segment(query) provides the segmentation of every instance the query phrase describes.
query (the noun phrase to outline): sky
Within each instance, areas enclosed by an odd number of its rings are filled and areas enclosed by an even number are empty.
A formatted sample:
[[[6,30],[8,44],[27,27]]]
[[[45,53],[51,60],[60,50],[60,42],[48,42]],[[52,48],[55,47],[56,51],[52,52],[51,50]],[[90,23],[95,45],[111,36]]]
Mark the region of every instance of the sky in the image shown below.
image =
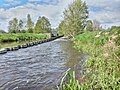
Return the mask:
[[[33,22],[36,22],[39,16],[46,16],[50,20],[52,27],[57,27],[62,19],[63,19],[63,11],[67,8],[69,4],[73,2],[75,0],[0,0],[0,29],[7,31],[8,23],[9,21],[15,17],[19,19],[22,19],[24,22],[25,23],[27,19],[27,14],[30,14]],[[92,20],[96,20],[100,22],[104,29],[105,28],[113,26],[119,26],[120,24],[120,0],[83,0],[81,1],[85,1],[88,7],[89,13],[89,19]]]

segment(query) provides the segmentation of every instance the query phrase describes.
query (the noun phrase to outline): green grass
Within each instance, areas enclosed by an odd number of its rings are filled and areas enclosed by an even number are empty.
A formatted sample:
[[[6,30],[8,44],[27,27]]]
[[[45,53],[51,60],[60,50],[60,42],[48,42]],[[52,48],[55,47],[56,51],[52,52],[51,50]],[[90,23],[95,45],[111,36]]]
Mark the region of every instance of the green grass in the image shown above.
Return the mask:
[[[67,73],[67,74],[69,77],[67,82],[65,81],[60,85],[59,90],[90,90],[94,88],[96,90],[119,90],[120,88],[120,52],[120,37],[119,30],[114,29],[114,30],[99,31],[89,32],[84,32],[84,33],[77,36],[73,39],[72,40],[75,44],[75,46],[74,47],[79,50],[80,49],[81,49],[85,52],[88,53],[88,57],[86,61],[83,65],[81,69],[86,69],[85,72],[86,83],[80,82],[77,81],[79,80],[75,80],[75,71],[71,71],[72,74]],[[63,78],[65,78],[64,76]]]
[[[81,83],[77,80],[75,78],[75,71],[73,71],[70,67],[65,73],[63,78],[62,78],[59,88],[58,86],[58,90],[84,90],[88,88],[87,85],[88,85],[87,83],[85,88],[85,85]],[[67,77],[69,78],[66,78]]]
[[[86,42],[86,44],[89,43],[94,43],[96,45],[102,45],[106,43],[107,40],[108,42],[108,35],[102,34],[104,33],[98,34],[99,32],[97,31],[93,32],[86,32],[75,37],[74,41],[79,40],[77,41],[82,41],[80,42],[85,44]],[[98,35],[99,37],[96,36]]]
[[[6,34],[0,33],[0,42],[13,41],[18,41],[31,40],[43,39],[47,38],[47,35],[43,34],[39,34],[27,33],[19,33],[15,34],[11,33],[4,33]]]

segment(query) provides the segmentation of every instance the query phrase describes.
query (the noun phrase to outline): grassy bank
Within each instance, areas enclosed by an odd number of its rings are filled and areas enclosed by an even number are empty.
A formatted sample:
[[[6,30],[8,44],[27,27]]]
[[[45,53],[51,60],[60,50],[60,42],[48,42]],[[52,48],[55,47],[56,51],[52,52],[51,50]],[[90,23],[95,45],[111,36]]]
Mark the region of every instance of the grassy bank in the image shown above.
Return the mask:
[[[119,30],[114,30],[100,31],[88,32],[84,32],[84,33],[77,36],[73,39],[71,40],[73,40],[75,44],[75,48],[80,49],[84,50],[82,51],[88,53],[88,57],[86,61],[82,67],[81,69],[83,70],[84,68],[85,72],[83,77],[85,82],[78,81],[80,80],[75,80],[75,75],[74,71],[70,71],[70,73],[68,74],[70,78],[69,77],[68,82],[62,82],[61,86],[58,88],[61,90],[89,90],[94,88],[96,90],[119,90],[120,88],[120,52],[120,30],[118,29]]]
[[[10,33],[0,33],[0,42],[7,42],[20,41],[33,40],[38,40],[36,39],[40,40],[38,39],[43,39],[47,38],[47,35],[43,34],[39,34],[27,33],[16,33],[18,34]]]

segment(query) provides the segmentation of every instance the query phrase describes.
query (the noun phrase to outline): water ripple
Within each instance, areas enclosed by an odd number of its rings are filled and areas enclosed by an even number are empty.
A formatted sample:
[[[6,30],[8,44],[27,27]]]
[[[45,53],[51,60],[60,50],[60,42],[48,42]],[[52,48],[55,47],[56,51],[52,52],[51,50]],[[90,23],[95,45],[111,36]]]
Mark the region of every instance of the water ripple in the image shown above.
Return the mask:
[[[51,86],[55,86],[59,79],[61,74],[65,71],[67,67],[65,65],[66,62],[70,53],[72,53],[72,50],[71,51],[71,52],[66,51],[66,49],[67,47],[67,50],[72,49],[71,47],[72,47],[71,43],[68,42],[70,41],[56,40],[54,41],[42,44],[32,47],[24,49],[21,49],[17,51],[13,52],[8,52],[7,54],[1,55],[0,56],[0,90],[43,90],[46,88],[50,88],[47,90],[51,90],[50,89]]]

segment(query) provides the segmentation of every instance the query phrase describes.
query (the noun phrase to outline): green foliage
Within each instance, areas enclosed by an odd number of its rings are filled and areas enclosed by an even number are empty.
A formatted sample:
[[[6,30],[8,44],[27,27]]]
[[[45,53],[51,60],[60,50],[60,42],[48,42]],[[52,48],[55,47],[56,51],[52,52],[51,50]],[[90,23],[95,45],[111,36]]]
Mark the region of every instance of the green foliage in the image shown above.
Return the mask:
[[[51,29],[51,25],[48,18],[47,18],[43,16],[41,19],[41,25],[43,32],[43,33],[47,33],[45,32],[49,33]]]
[[[34,25],[34,23],[32,22],[30,14],[28,14],[27,17],[27,21],[26,28],[28,29],[32,29]]]
[[[84,33],[79,35],[74,38],[75,40],[79,40],[83,43],[88,43],[89,42],[93,43],[94,42],[95,34],[96,36],[97,32],[86,32]]]
[[[35,25],[33,32],[36,33],[41,33],[42,32],[41,21],[41,17],[39,17]]]
[[[26,33],[26,30],[21,30],[20,33]]]
[[[9,42],[10,41],[23,40],[21,41],[26,40],[30,40],[30,39],[34,40],[39,39],[43,39],[47,38],[47,35],[43,34],[38,34],[24,33],[20,33],[16,34],[12,33],[7,33],[5,34],[0,34],[0,42],[6,42],[4,41]]]
[[[83,43],[94,43],[96,45],[104,45],[108,40],[108,35],[102,34],[99,35],[98,32],[100,31],[96,31],[92,32],[86,32],[77,36],[76,36],[75,40],[79,40]],[[97,37],[98,36],[100,37]]]
[[[27,33],[28,32],[29,33],[33,33],[33,29],[28,29]]]
[[[14,19],[9,21],[8,31],[11,33],[15,33],[19,32],[18,29],[18,19],[16,18],[12,18]]]
[[[16,30],[12,30],[10,31],[8,32],[10,33],[17,33]]]
[[[93,24],[91,20],[88,20],[86,26],[85,30],[88,31],[93,31]]]
[[[64,27],[64,21],[61,21],[58,28],[57,29],[59,34],[63,34],[61,35],[65,34]]]
[[[100,31],[88,32],[84,32],[84,33],[77,36],[73,39],[71,40],[73,40],[75,44],[75,48],[80,49],[82,48],[83,51],[88,53],[88,57],[87,59],[81,68],[81,70],[84,70],[84,75],[86,79],[86,83],[85,81],[83,85],[82,82],[77,82],[80,83],[76,86],[81,88],[75,90],[92,90],[90,89],[99,90],[119,90],[120,88],[120,67],[119,69],[120,61],[119,63],[120,57],[120,50],[118,44],[114,45],[116,44],[114,43],[117,39],[119,42],[119,30],[114,28],[115,29],[104,31]],[[73,81],[71,82],[67,81],[63,82],[62,86],[59,87],[62,88],[60,87],[64,88],[59,90],[74,90],[76,84],[73,84],[78,81],[73,78],[75,76],[72,74],[73,75],[72,78],[71,79],[70,74],[68,80]],[[117,38],[112,38],[115,36],[117,36]],[[74,85],[74,87],[70,86],[73,85]],[[74,72],[75,71],[71,72],[74,73]]]
[[[119,57],[117,58],[120,58],[120,50],[118,49],[119,50],[115,50],[115,54]]]
[[[109,31],[110,35],[118,36],[115,38],[115,43],[118,45],[120,45],[120,26],[112,26],[112,27]]]
[[[115,39],[116,44],[120,46],[120,35],[116,38],[116,41]]]
[[[48,18],[47,18],[43,16],[38,18],[37,22],[36,23],[34,28],[34,23],[32,22],[30,14],[28,14],[27,17],[27,22],[25,26],[27,28],[27,32],[30,33],[34,33],[32,32],[37,33],[50,33],[51,31],[51,25]],[[8,29],[9,33],[19,33],[23,28],[23,21],[21,20],[19,20],[19,23],[17,18],[13,18],[13,20],[10,20],[9,23]],[[25,33],[25,32],[26,31],[22,32]]]
[[[23,28],[23,21],[21,19],[18,24],[18,19],[17,18],[13,18],[13,20],[10,20],[9,23],[8,29],[9,33],[17,33],[21,31],[19,30]]]
[[[19,26],[19,30],[23,28],[23,22],[24,21],[20,20],[18,26]]]
[[[60,23],[59,27],[59,31],[60,29],[63,33],[63,34],[72,36],[73,38],[74,36],[74,35],[82,33],[85,27],[87,18],[88,18],[88,12],[87,8],[88,10],[86,3],[81,1],[82,0],[74,0],[74,2],[67,7],[69,8],[64,11],[64,20]]]
[[[120,74],[119,66],[120,62],[119,64],[119,57],[118,57],[120,53],[118,48],[116,49],[114,49],[118,46],[114,47],[116,46],[110,46],[109,44],[103,47],[103,45],[104,45],[108,42],[108,38],[110,37],[109,35],[105,35],[105,33],[111,32],[109,31],[104,31],[102,32],[87,32],[82,35],[77,36],[76,38],[77,42],[76,40],[76,46],[77,44],[76,48],[80,49],[82,46],[83,51],[85,51],[89,53],[89,56],[86,62],[83,67],[83,68],[87,66],[86,72],[85,73],[89,80],[90,82],[91,80],[91,85],[92,85],[94,89],[109,90],[118,90],[120,88],[119,85],[119,72]],[[100,36],[96,38],[95,36],[99,33]],[[112,34],[114,34],[113,32]],[[87,36],[84,36],[85,35]]]
[[[58,86],[58,90],[84,90],[87,88],[83,86],[85,85],[81,83],[79,83],[79,81],[75,79],[75,71],[71,71],[73,70],[69,68],[65,73],[65,74],[62,79],[59,87]]]
[[[34,29],[34,33],[49,33],[51,29],[51,25],[49,21],[46,17],[42,16],[44,17],[39,17],[35,25]]]
[[[91,56],[91,54],[87,60],[86,65],[88,68],[87,68],[85,73],[87,77],[88,76],[89,77],[89,81],[91,81],[91,84],[95,90],[97,89],[98,90],[98,89],[103,90],[118,90],[120,88],[119,85],[119,75],[120,71],[119,70],[119,66],[118,59],[111,57],[113,58],[107,58],[107,59],[103,56],[100,54],[101,53],[103,52],[100,52],[99,51],[98,49],[95,53],[97,53],[99,52],[99,53],[99,56],[95,57],[96,56]],[[96,48],[99,49],[101,48]],[[92,49],[91,51],[93,52]]]
[[[116,35],[120,35],[120,26],[112,26],[110,30],[109,31],[109,35],[114,35],[112,34]]]

